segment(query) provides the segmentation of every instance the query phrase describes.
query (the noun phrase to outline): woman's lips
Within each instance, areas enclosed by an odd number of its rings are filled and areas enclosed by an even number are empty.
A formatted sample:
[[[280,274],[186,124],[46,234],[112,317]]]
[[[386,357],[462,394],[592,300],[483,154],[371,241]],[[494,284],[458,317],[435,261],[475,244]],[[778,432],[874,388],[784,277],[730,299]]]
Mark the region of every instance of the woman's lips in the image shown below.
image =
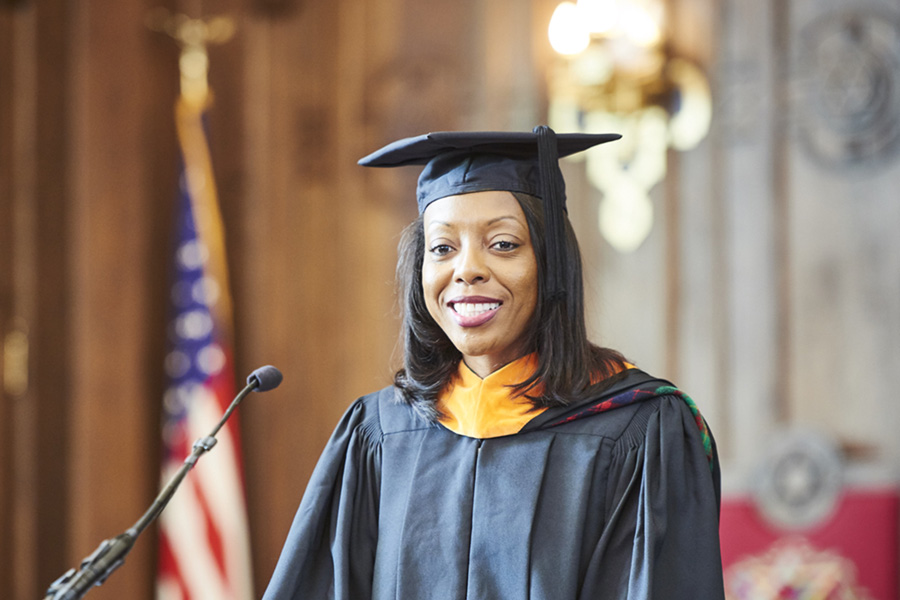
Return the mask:
[[[454,321],[461,327],[476,327],[482,325],[490,320],[496,315],[498,310],[502,303],[495,299],[480,297],[468,298],[453,300],[448,303]]]

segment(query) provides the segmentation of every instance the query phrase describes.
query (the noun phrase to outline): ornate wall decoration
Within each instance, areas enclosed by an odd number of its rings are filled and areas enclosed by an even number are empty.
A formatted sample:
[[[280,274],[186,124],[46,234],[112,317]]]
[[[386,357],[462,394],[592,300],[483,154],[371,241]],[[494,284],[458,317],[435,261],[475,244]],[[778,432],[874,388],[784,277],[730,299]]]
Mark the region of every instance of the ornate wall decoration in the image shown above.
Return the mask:
[[[726,595],[731,600],[770,598],[796,598],[850,600],[871,600],[871,596],[857,582],[855,566],[851,561],[835,552],[815,549],[804,537],[779,541],[762,555],[750,557],[732,566],[726,573]]]
[[[819,432],[802,428],[783,431],[768,447],[761,462],[755,487],[755,496],[760,514],[773,525],[784,530],[796,530],[819,526],[833,514],[841,493],[843,464],[839,451],[832,440]]]
[[[882,164],[895,157],[900,146],[900,14],[886,10],[863,7],[823,14],[802,27],[797,43],[795,81],[799,86],[794,109],[800,138],[804,148],[813,159],[828,167]]]

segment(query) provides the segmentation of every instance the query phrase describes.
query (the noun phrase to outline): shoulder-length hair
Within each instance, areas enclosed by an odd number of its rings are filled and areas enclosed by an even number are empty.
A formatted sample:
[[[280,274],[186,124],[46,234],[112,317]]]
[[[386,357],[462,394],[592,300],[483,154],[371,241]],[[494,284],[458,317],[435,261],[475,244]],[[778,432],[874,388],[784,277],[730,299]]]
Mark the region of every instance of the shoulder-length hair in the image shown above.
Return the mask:
[[[587,337],[584,314],[584,298],[581,256],[576,237],[569,221],[565,221],[566,234],[565,247],[569,268],[564,278],[565,296],[561,300],[545,300],[546,264],[545,228],[541,200],[534,196],[513,192],[525,215],[538,268],[538,291],[536,308],[528,327],[529,352],[537,352],[538,367],[531,377],[513,386],[514,393],[525,396],[537,407],[566,406],[595,395],[608,385],[608,378],[624,368],[625,360],[618,352],[592,344]],[[398,248],[399,257],[396,274],[402,313],[402,337],[404,345],[404,364],[394,377],[395,386],[400,389],[403,398],[423,416],[432,420],[439,416],[436,401],[441,390],[450,383],[457,372],[461,354],[430,315],[425,302],[422,279],[425,240],[422,215],[403,231]],[[535,390],[540,390],[540,394],[529,394]]]

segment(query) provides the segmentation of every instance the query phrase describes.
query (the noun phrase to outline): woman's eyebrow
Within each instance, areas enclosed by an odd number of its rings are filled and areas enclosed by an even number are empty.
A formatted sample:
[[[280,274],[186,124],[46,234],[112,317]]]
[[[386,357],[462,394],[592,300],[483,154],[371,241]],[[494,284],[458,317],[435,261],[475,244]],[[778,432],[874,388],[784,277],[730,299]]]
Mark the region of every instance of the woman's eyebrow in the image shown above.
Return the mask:
[[[519,224],[521,224],[519,220],[516,216],[512,215],[505,215],[503,216],[495,217],[487,222],[488,225],[492,225],[499,221],[506,220],[511,220]]]
[[[504,220],[510,220],[521,225],[521,221],[513,215],[504,215],[502,216],[494,217],[485,223],[489,226]],[[429,229],[436,226],[453,229],[454,223],[435,220],[429,223],[427,227]]]

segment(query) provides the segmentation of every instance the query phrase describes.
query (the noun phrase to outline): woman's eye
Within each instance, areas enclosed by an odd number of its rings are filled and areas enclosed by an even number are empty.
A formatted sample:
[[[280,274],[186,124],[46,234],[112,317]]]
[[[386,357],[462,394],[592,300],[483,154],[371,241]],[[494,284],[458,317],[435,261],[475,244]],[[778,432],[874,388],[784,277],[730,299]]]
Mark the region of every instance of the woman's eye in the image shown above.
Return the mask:
[[[429,248],[429,252],[435,255],[439,256],[443,256],[449,253],[451,250],[450,246],[445,244],[438,244]]]
[[[514,242],[506,240],[501,240],[493,244],[493,247],[498,250],[505,251],[510,251],[515,249],[519,247],[520,245]]]

